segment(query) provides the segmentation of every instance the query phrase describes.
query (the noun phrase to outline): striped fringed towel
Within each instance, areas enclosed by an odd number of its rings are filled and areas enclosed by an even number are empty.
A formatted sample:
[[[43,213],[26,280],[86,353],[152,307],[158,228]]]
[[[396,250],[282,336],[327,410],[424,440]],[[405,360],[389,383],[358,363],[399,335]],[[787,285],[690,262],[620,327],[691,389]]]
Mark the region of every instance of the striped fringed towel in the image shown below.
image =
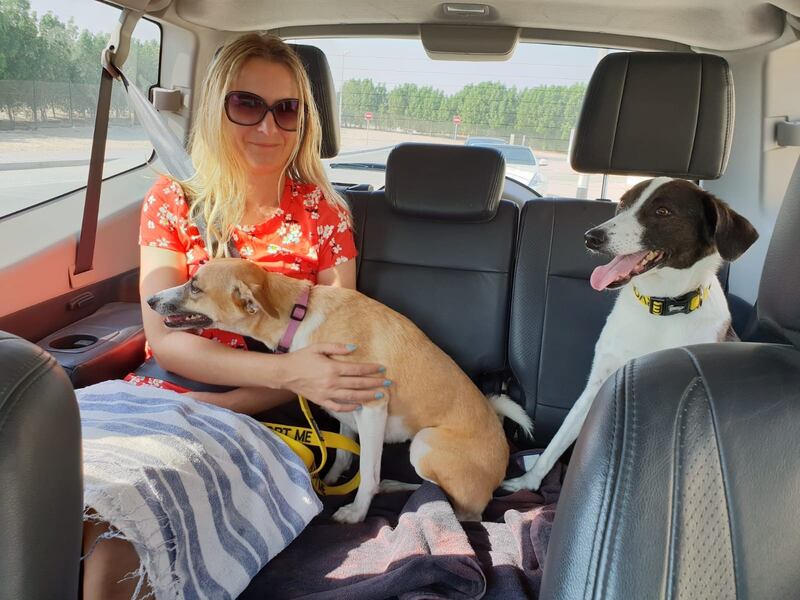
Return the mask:
[[[312,489],[308,472],[297,456],[271,432],[251,418],[171,392],[149,386],[136,386],[120,381],[110,381],[77,390],[82,422],[85,518],[108,522],[116,531],[110,535],[129,540],[139,553],[141,568],[130,576],[146,576],[157,598],[235,598],[270,559],[284,549],[322,508]]]

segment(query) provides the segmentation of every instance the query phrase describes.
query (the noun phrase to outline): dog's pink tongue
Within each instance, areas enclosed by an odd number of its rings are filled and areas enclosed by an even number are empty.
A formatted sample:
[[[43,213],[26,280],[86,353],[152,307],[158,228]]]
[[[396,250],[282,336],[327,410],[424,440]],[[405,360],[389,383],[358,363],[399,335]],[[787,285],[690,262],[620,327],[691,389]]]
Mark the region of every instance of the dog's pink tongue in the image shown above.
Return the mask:
[[[617,256],[610,262],[606,265],[597,267],[592,273],[590,279],[590,284],[595,290],[600,291],[606,288],[614,282],[621,276],[627,276],[634,268],[648,253],[648,251],[644,251],[626,255]]]

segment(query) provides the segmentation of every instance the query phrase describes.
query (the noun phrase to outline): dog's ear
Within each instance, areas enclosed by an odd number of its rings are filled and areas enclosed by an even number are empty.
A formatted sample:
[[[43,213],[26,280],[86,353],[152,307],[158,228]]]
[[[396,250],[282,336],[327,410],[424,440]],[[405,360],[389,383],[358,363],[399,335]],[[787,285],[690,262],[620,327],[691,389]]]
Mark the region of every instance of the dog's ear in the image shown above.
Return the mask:
[[[716,247],[721,257],[727,261],[734,261],[743,254],[758,238],[759,234],[750,222],[732,209],[724,201],[705,191],[703,198],[707,217]]]
[[[234,297],[241,307],[249,314],[255,314],[259,312],[263,312],[273,318],[278,318],[279,314],[269,301],[267,296],[265,287],[261,284],[248,284],[242,281],[238,281],[234,284],[233,291]]]

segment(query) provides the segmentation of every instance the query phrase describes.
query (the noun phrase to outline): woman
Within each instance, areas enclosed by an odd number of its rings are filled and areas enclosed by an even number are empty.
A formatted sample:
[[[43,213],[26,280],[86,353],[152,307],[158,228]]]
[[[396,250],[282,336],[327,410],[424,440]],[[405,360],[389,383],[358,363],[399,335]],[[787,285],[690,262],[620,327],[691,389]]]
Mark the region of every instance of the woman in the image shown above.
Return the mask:
[[[204,80],[190,148],[197,175],[181,184],[162,177],[144,198],[141,225],[141,295],[148,350],[165,370],[195,381],[236,388],[226,392],[188,392],[196,401],[160,396],[150,410],[167,407],[189,423],[217,423],[227,418],[243,419],[210,405],[253,415],[302,395],[328,409],[348,411],[382,394],[386,381],[381,365],[340,362],[329,357],[354,351],[354,344],[320,343],[284,356],[242,351],[246,342],[238,335],[209,329],[192,332],[166,329],[160,317],[143,302],[153,293],[186,282],[208,258],[229,255],[229,249],[272,270],[320,284],[355,288],[355,250],[348,207],[327,182],[320,159],[320,123],[305,71],[293,51],[278,38],[248,34],[223,47]],[[119,447],[104,455],[108,431],[120,432],[125,424],[135,423],[149,443],[155,423],[139,418],[145,392],[164,394],[159,388],[188,391],[152,377],[128,376],[129,383],[137,384],[136,395],[110,408],[107,400],[89,388],[79,395],[84,426],[85,471],[92,485],[87,484],[87,519],[84,526],[84,598],[130,598],[154,591],[156,595],[236,596],[276,548],[259,549],[261,542],[248,540],[249,527],[229,525],[233,538],[226,547],[242,547],[244,572],[226,579],[230,567],[213,570],[220,558],[206,556],[200,568],[193,564],[177,530],[188,520],[176,494],[163,486],[165,476],[156,470],[104,477],[103,464],[123,462],[138,452],[139,436],[123,438],[134,448],[121,459]],[[135,539],[140,524],[107,498],[118,493],[122,499],[133,484],[125,479],[136,477],[143,509],[161,527]],[[202,465],[212,464],[224,472],[230,457],[210,456],[212,444],[197,446],[204,433],[191,438],[189,465],[170,465],[170,472],[193,475]],[[241,433],[241,446],[274,443],[261,428],[239,422],[226,426]],[[226,526],[236,521],[217,505],[204,523],[202,515],[192,514],[191,530],[203,533],[224,519]],[[120,425],[120,414],[91,413],[94,408],[117,411],[121,405],[131,407]],[[319,508],[316,504],[296,519],[303,526]],[[276,460],[286,459],[285,448],[272,451]],[[289,479],[294,467],[283,465]],[[206,224],[204,236],[195,223]],[[300,488],[307,482],[292,480]],[[140,537],[157,537],[152,543]]]

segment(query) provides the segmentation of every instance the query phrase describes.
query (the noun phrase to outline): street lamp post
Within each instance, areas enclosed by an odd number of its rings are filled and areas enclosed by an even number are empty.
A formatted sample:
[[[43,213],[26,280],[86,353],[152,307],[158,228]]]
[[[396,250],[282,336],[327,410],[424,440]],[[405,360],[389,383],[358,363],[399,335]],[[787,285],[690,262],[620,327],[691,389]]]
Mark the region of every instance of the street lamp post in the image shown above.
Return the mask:
[[[349,51],[345,51],[340,55],[341,59],[340,84],[339,101],[339,113],[338,115],[340,128],[342,124],[343,101],[344,85],[344,74],[345,56],[349,54]]]

